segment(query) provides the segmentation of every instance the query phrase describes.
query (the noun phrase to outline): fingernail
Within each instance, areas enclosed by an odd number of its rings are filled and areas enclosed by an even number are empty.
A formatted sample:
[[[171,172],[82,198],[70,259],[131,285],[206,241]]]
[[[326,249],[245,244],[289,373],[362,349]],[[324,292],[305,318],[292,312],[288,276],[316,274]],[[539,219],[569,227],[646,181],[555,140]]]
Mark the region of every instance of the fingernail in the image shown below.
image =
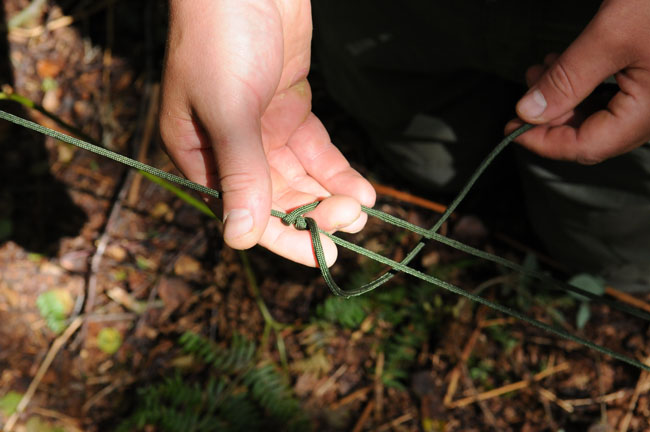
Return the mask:
[[[224,218],[224,238],[233,239],[240,237],[252,231],[253,229],[253,218],[249,210],[245,209],[233,209]]]
[[[521,116],[525,118],[536,118],[542,115],[548,105],[543,95],[540,90],[537,89],[532,92],[530,92],[523,97],[520,101],[518,105],[518,110]]]

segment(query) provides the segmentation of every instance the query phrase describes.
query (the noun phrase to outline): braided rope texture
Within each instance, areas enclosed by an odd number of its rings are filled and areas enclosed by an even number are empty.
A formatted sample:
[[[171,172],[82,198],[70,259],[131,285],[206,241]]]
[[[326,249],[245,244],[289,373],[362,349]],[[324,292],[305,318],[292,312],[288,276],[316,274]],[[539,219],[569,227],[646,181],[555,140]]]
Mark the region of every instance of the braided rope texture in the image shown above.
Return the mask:
[[[430,239],[437,241],[472,255],[488,260],[525,275],[548,283],[563,291],[572,291],[601,302],[632,315],[650,321],[650,314],[622,303],[601,298],[590,292],[556,280],[545,274],[528,270],[517,264],[495,255],[482,251],[436,233],[462,201],[481,175],[498,155],[517,137],[534,126],[527,123],[509,135],[492,150],[473,174],[442,216],[431,229],[425,229],[380,211],[362,205],[362,211],[385,222],[418,234],[423,238],[400,263],[321,230],[314,219],[303,215],[319,206],[319,202],[310,203],[286,213],[273,209],[271,215],[280,219],[286,225],[292,225],[299,230],[309,230],[314,251],[322,276],[333,294],[345,297],[358,296],[373,290],[389,281],[398,272],[402,272],[439,287],[554,334],[636,367],[650,372],[650,367],[632,358],[573,334],[564,329],[547,324],[511,308],[489,300],[413,268],[408,265]],[[337,285],[328,268],[320,238],[320,234],[327,236],[336,244],[388,266],[392,269],[376,279],[353,290],[343,290]],[[0,118],[118,162],[151,175],[216,198],[221,198],[223,193],[161,170],[125,156],[0,110]]]

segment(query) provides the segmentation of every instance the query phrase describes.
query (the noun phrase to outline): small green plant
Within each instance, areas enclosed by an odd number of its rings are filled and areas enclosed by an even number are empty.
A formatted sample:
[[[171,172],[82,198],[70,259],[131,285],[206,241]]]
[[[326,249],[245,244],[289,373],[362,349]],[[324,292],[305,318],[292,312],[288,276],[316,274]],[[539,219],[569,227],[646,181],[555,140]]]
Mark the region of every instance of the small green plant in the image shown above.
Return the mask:
[[[573,276],[568,282],[569,284],[599,296],[603,295],[605,291],[605,282],[602,278],[588,274],[583,273]],[[591,316],[590,299],[584,296],[574,293],[569,293],[580,302],[576,316],[576,327],[580,330],[584,328]]]
[[[54,79],[50,77],[46,77],[42,80],[41,85],[41,87],[42,91],[46,92],[48,91],[57,89],[59,87],[58,82]]]
[[[138,390],[138,404],[132,414],[118,426],[118,431],[142,430],[149,427],[168,432],[203,431],[249,432],[275,430],[303,432],[311,429],[309,423],[285,378],[270,364],[260,364],[256,362],[256,344],[241,335],[235,335],[227,347],[222,347],[194,333],[187,332],[180,338],[179,343],[185,352],[193,355],[196,360],[207,367],[208,378],[201,381],[197,377],[183,376],[179,374]]]
[[[28,432],[65,432],[64,428],[59,426],[55,426],[46,421],[41,418],[36,416],[31,416],[25,424],[25,430]]]
[[[34,263],[38,263],[42,262],[45,258],[43,254],[37,253],[31,252],[33,253],[28,253],[27,257],[29,261]]]
[[[384,353],[384,364],[382,376],[383,383],[389,387],[404,389],[409,371],[430,334],[438,328],[442,320],[451,313],[451,308],[444,305],[436,286],[428,284],[417,284],[413,285],[399,285],[373,291],[364,296],[347,299],[336,297],[330,297],[317,307],[317,315],[322,322],[353,330],[357,330],[367,317],[372,316],[376,326],[373,335],[377,338],[376,343],[377,350]],[[375,263],[370,263],[349,276],[348,286],[357,286],[370,278],[381,269]],[[310,358],[318,355],[318,350],[311,349]],[[453,265],[445,266],[444,272],[452,271]]]
[[[124,422],[119,426],[118,431],[140,430],[150,427],[165,431],[230,431],[235,432],[260,429],[260,423],[257,410],[245,393],[227,395],[228,384],[225,380],[211,377],[205,386],[195,382],[190,382],[185,378],[178,374],[170,378],[166,378],[162,382],[143,388],[138,391],[139,406],[129,419]]]
[[[322,317],[328,322],[337,323],[344,328],[355,329],[359,327],[367,315],[367,311],[368,303],[365,297],[353,297],[349,299],[338,297],[328,297],[325,302],[317,307],[317,314]]]
[[[428,337],[429,333],[427,326],[423,323],[412,322],[407,326],[401,328],[385,340],[381,347],[386,359],[384,369],[382,376],[382,380],[385,386],[406,390],[403,382],[407,380],[409,368],[415,361],[422,346]]]
[[[7,417],[12,415],[15,411],[23,396],[23,395],[14,391],[10,391],[0,399],[0,412]]]
[[[520,343],[519,339],[513,337],[506,327],[498,325],[488,327],[488,331],[491,340],[495,340],[502,346],[503,350],[506,355],[510,355],[516,346]]]
[[[68,291],[61,289],[54,289],[40,294],[36,300],[36,304],[42,317],[46,320],[48,327],[54,332],[58,334],[65,329],[67,319],[72,310],[74,303],[72,297]]]
[[[512,299],[511,304],[515,307],[522,311],[529,311],[533,306],[541,307],[555,323],[565,324],[567,321],[563,310],[573,307],[575,303],[574,299],[568,295],[558,295],[558,293],[549,289],[553,288],[544,282],[536,280],[523,274],[514,274],[510,283],[505,283],[502,288],[501,293],[504,297]],[[522,265],[525,270],[531,272],[539,272],[540,268],[536,257],[532,254],[527,254]],[[510,295],[514,289],[516,295]]]
[[[490,380],[494,373],[494,362],[490,359],[479,359],[475,357],[471,357],[469,361],[469,373],[472,380],[479,383],[483,388],[487,389],[492,387]]]
[[[117,352],[121,346],[123,340],[122,335],[117,329],[110,327],[105,327],[100,330],[97,337],[97,345],[99,349],[107,354],[111,355]]]

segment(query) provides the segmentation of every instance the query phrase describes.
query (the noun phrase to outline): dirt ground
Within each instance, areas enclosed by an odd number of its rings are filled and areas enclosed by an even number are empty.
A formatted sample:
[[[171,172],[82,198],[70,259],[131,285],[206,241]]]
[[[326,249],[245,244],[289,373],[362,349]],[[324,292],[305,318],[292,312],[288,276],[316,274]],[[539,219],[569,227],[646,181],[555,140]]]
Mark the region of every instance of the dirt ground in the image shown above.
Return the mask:
[[[0,126],[0,423],[8,431],[110,431],[133,412],[143,387],[175,374],[187,357],[177,342],[180,335],[191,330],[225,347],[235,333],[257,342],[259,360],[272,365],[287,381],[316,431],[551,431],[650,431],[649,374],[473,304],[400,275],[358,305],[358,310],[338,309],[318,271],[289,263],[257,247],[242,255],[222,244],[220,223],[204,215],[170,192],[115,163],[51,139],[46,139],[2,122]],[[162,150],[154,121],[167,14],[163,1],[48,1],[4,30],[2,93],[26,96],[110,148],[174,173],[175,169]],[[547,322],[564,318],[563,327],[575,333],[579,302],[567,295],[522,288],[521,277],[431,243],[414,264],[468,290],[480,290],[485,297],[523,308],[526,313]],[[534,239],[526,232],[521,209],[507,213],[513,219],[492,224],[495,211],[462,210],[444,229],[451,236],[522,263]],[[642,361],[650,356],[648,323],[598,304],[590,304],[588,321],[580,335]],[[349,143],[367,138],[332,102],[314,76],[315,109],[360,171],[405,193],[409,186],[375,174],[376,161],[365,159]],[[399,261],[418,242],[417,238],[373,219],[363,232],[348,238]],[[439,214],[388,191],[379,194],[378,208],[422,226],[432,226]],[[332,274],[344,284],[353,284],[382,270],[351,254],[343,253]],[[1,108],[60,129],[51,118],[12,102],[4,102]],[[63,308],[63,319],[45,315],[40,304],[49,292]],[[30,5],[28,0],[5,0],[5,18],[10,21]],[[559,277],[567,277],[551,264],[541,266]],[[26,395],[27,404],[16,412],[16,402]],[[106,337],[117,342],[113,350],[103,345]],[[515,232],[502,232],[503,226],[516,226]]]

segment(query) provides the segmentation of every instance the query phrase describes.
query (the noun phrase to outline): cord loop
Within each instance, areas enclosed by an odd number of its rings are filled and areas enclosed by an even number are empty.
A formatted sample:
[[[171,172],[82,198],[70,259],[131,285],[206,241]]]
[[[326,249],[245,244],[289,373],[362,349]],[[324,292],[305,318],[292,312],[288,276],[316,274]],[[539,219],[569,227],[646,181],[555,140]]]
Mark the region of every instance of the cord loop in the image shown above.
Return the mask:
[[[281,218],[282,223],[288,226],[292,225],[298,230],[305,230],[309,229],[308,224],[306,218],[302,216],[315,208],[321,203],[318,201],[298,207]]]
[[[492,161],[510,142],[534,126],[526,124],[507,136],[486,158],[470,178],[464,187],[435,225],[427,230],[385,213],[363,206],[363,211],[388,223],[416,232],[423,237],[416,247],[400,262],[395,261],[319,229],[314,219],[302,216],[320,205],[318,201],[299,207],[287,214],[272,208],[271,215],[279,218],[287,225],[292,225],[300,230],[309,229],[314,252],[323,277],[334,294],[346,297],[364,294],[384,284],[398,272],[405,273],[508,315],[512,316],[555,335],[572,341],[649,372],[650,366],[569,332],[565,328],[553,326],[528,316],[521,312],[482,297],[408,266],[408,265],[424,246],[425,240],[433,239],[476,256],[486,259],[516,271],[522,275],[536,278],[563,290],[573,291],[649,321],[650,316],[647,312],[613,301],[601,298],[586,290],[555,280],[540,272],[535,272],[497,256],[481,251],[440,235],[437,231],[462,200],[478,178]],[[391,270],[374,280],[355,289],[341,289],[334,280],[328,268],[320,238],[321,234],[331,239],[334,243],[389,266]],[[217,198],[222,198],[220,192],[153,167],[85,141],[72,137],[0,110],[0,118],[108,158],[151,175]]]

